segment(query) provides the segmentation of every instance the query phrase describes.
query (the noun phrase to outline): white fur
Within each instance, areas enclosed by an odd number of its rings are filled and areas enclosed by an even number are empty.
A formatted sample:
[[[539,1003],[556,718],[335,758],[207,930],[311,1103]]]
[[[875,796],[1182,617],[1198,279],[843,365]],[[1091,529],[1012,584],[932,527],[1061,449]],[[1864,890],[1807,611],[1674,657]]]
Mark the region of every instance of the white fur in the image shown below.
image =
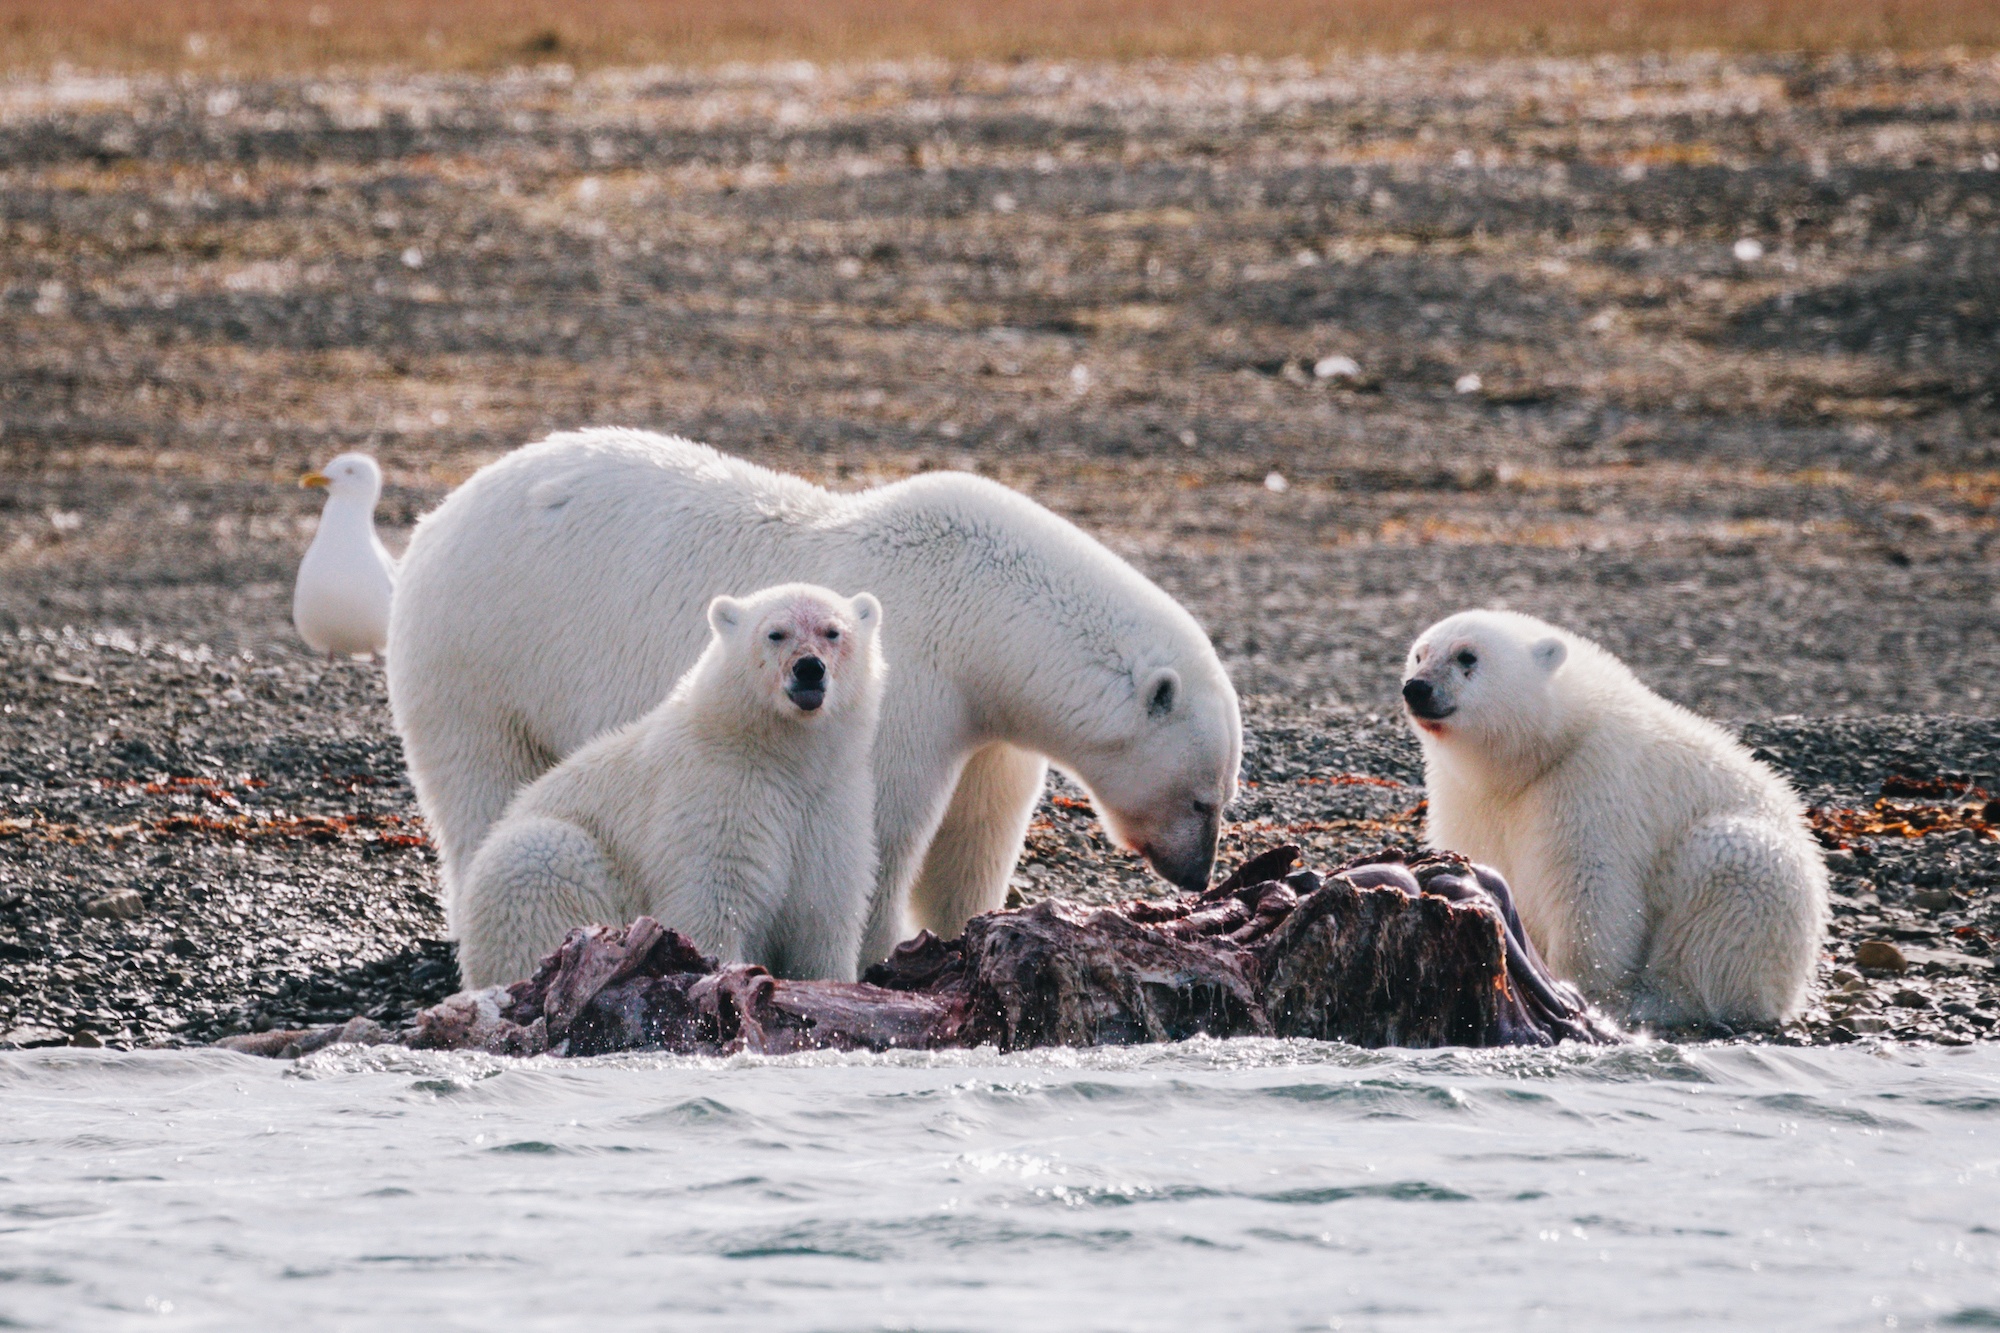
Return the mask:
[[[852,980],[875,879],[871,756],[883,689],[883,657],[876,644],[881,608],[869,593],[850,600],[809,584],[770,588],[742,601],[719,596],[710,607],[710,645],[661,704],[645,716],[582,747],[515,797],[473,858],[459,891],[459,961],[464,984],[472,989],[520,979],[575,926],[651,915],[725,961],[757,962],[784,976]],[[784,689],[794,662],[805,656],[824,662],[828,674],[825,699],[807,712]]]
[[[1110,832],[1180,883],[1205,879],[1213,859],[1220,807],[1233,796],[1241,750],[1237,700],[1204,632],[1172,599],[1075,527],[999,484],[961,473],[937,473],[842,496],[679,439],[619,429],[554,436],[486,467],[420,523],[401,567],[387,683],[415,786],[441,850],[448,904],[459,872],[513,790],[600,732],[641,715],[702,649],[701,606],[719,591],[799,579],[873,589],[886,605],[885,650],[893,664],[876,752],[875,817],[881,868],[862,960],[881,958],[914,924],[955,935],[971,915],[1000,906],[1049,758],[1076,774],[1091,792]]]
[[[1552,967],[1603,1003],[1623,1006],[1635,1022],[1771,1024],[1798,1012],[1813,972],[1828,910],[1825,866],[1793,790],[1722,729],[1649,691],[1621,662],[1592,642],[1520,614],[1474,610],[1444,619],[1418,637],[1405,668],[1405,701],[1425,753],[1430,843],[1495,866],[1515,889],[1524,923]],[[1413,680],[1429,686],[1448,716],[1426,721],[1410,693]]]

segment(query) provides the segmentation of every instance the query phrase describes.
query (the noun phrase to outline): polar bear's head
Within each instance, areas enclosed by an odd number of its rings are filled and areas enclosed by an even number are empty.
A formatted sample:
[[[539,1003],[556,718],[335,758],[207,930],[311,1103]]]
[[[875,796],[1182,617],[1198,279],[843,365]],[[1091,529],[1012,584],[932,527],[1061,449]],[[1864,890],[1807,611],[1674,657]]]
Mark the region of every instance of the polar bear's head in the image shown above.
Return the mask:
[[[849,598],[811,584],[786,584],[764,589],[741,599],[719,595],[709,604],[708,617],[720,663],[742,686],[755,707],[795,720],[835,718],[879,702],[881,686],[877,637],[882,614],[878,599],[865,592]]]
[[[1207,886],[1217,852],[1222,810],[1235,797],[1241,758],[1241,724],[1235,691],[1210,652],[1189,652],[1177,667],[1158,663],[1137,666],[1127,677],[1113,677],[1104,688],[1111,701],[1092,721],[1093,741],[1071,747],[1061,764],[1085,785],[1110,837],[1119,845],[1142,855],[1160,875],[1180,888],[1195,892]]]
[[[1564,688],[1565,666],[1577,641],[1570,635],[1533,617],[1511,612],[1480,610],[1459,613],[1436,623],[1420,635],[1409,650],[1401,689],[1405,710],[1427,746],[1439,745],[1496,755],[1516,754],[1539,747],[1563,729],[1572,704]]]

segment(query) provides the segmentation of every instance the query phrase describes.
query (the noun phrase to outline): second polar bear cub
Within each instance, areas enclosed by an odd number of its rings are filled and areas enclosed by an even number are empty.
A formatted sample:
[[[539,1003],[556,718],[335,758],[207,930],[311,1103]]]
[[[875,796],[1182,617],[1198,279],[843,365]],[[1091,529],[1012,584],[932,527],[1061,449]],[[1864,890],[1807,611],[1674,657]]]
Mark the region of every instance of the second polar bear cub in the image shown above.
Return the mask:
[[[725,961],[757,962],[786,977],[853,980],[875,882],[872,753],[886,670],[878,646],[881,604],[868,592],[849,599],[809,584],[785,584],[743,598],[717,597],[707,609],[712,638],[702,654],[654,711],[587,744],[518,793],[475,854],[464,882],[458,956],[464,985],[473,989],[526,977],[571,927],[650,915]]]
[[[1719,727],[1649,691],[1621,661],[1591,642],[1519,613],[1472,611],[1452,616],[1428,628],[1410,649],[1402,693],[1425,755],[1430,843],[1494,865],[1515,889],[1523,922],[1554,969],[1576,980],[1588,994],[1642,1022],[1770,1025],[1798,1012],[1813,972],[1827,914],[1827,878],[1822,858],[1791,788]]]

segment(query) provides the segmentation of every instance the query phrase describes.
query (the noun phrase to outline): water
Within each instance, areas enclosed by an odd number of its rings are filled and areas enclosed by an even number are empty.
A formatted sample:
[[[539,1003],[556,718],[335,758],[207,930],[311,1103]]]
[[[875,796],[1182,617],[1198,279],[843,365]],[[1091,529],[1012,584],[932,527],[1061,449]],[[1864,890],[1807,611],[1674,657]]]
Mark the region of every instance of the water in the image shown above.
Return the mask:
[[[1939,1050],[1634,1049],[1548,1053],[1369,1052],[1313,1043],[1237,1042],[1074,1054],[712,1061],[636,1058],[569,1063],[342,1049],[291,1066],[220,1053],[29,1052],[0,1057],[0,1323],[40,1328],[445,1329],[1503,1329],[2000,1327],[2000,1046]]]

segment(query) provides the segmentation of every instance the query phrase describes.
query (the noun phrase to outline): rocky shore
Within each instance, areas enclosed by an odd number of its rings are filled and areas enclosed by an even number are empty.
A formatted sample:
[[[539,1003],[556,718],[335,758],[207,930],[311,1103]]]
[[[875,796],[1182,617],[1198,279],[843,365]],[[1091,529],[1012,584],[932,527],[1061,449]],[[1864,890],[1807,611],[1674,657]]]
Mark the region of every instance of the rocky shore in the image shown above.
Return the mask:
[[[0,1043],[134,1046],[204,1042],[235,1033],[336,1023],[360,1014],[392,1028],[456,989],[428,848],[389,725],[377,667],[324,663],[277,645],[249,657],[117,636],[18,632],[0,638],[6,756],[0,795]],[[1895,715],[1863,719],[1781,718],[1743,726],[1742,735],[1807,794],[1835,872],[1834,923],[1812,1010],[1771,1040],[1818,1043],[1872,1036],[1957,1043],[1994,1036],[2000,1006],[2000,846],[1991,794],[2000,765],[2000,720]],[[1267,699],[1251,701],[1244,787],[1225,835],[1225,864],[1288,841],[1320,865],[1421,839],[1421,776],[1414,743],[1397,719],[1328,709],[1299,713]],[[1109,846],[1081,791],[1058,778],[1033,822],[1011,903],[1107,904],[1161,892],[1138,859]]]

